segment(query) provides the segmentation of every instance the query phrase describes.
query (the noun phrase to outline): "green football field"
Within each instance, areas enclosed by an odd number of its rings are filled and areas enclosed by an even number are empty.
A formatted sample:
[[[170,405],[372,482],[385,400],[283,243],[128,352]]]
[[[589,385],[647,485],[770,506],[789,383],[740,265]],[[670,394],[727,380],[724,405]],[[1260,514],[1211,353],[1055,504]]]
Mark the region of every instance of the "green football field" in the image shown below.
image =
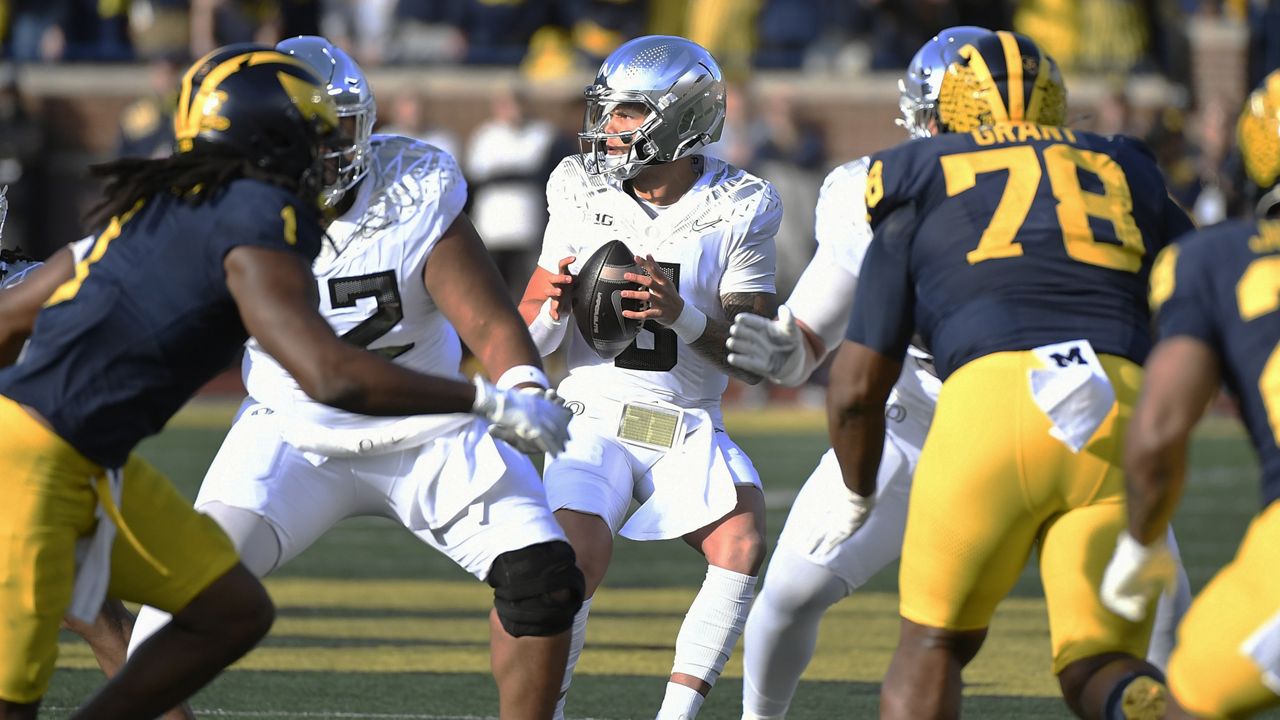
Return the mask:
[[[270,637],[192,700],[200,716],[235,718],[480,718],[497,716],[497,696],[488,672],[487,621],[492,592],[391,522],[363,518],[345,523],[266,582],[279,610]],[[593,606],[586,647],[570,694],[569,717],[614,720],[652,718],[662,698],[677,629],[706,569],[701,557],[681,542],[637,543],[620,539],[611,571]],[[793,703],[791,719],[874,717],[880,681],[896,642],[896,566],[827,614],[817,652]],[[1213,418],[1201,424],[1193,451],[1191,481],[1175,524],[1193,587],[1197,591],[1232,554],[1258,504],[1256,461],[1235,421]],[[995,618],[988,643],[965,674],[967,718],[1066,718],[1050,668],[1044,605],[1033,564]],[[729,430],[754,460],[767,487],[769,538],[776,538],[793,495],[827,446],[821,415],[814,411],[753,410],[728,413]],[[229,424],[231,406],[206,402],[186,409],[163,434],[145,443],[141,451],[192,497]],[[89,651],[75,636],[63,633],[59,668],[45,701],[43,717],[63,717],[102,680]],[[699,717],[709,720],[738,719],[741,707],[740,646]]]

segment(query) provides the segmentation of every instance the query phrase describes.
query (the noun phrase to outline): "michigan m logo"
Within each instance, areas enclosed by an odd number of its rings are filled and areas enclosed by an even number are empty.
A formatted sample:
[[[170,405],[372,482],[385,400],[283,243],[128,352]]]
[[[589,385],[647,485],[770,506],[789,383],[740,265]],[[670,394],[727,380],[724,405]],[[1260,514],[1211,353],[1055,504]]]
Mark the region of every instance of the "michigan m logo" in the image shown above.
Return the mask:
[[[1055,352],[1050,355],[1051,359],[1056,363],[1059,368],[1064,368],[1071,364],[1083,365],[1087,365],[1087,362],[1083,356],[1079,346],[1072,346],[1069,351],[1065,354]]]

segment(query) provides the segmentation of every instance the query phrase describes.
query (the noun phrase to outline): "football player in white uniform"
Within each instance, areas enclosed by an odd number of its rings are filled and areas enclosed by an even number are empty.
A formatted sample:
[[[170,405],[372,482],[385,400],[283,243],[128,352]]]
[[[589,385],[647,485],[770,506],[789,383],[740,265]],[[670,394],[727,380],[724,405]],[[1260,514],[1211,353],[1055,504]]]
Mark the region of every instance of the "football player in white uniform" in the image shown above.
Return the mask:
[[[569,544],[548,508],[539,476],[528,457],[492,436],[501,434],[526,451],[559,452],[563,439],[518,428],[494,426],[472,414],[379,418],[353,414],[313,402],[274,359],[251,340],[242,365],[248,396],[202,484],[195,506],[215,519],[234,541],[247,568],[264,576],[298,555],[345,517],[384,516],[400,524],[496,590],[490,621],[493,671],[498,684],[502,719],[550,717],[565,665],[571,624],[583,596],[583,581]],[[354,143],[330,155],[338,178],[321,196],[337,217],[327,228],[331,242],[314,263],[322,313],[344,339],[417,370],[460,378],[461,337],[497,382],[476,381],[479,391],[497,405],[543,400],[547,383],[535,348],[463,208],[467,186],[453,157],[434,147],[406,137],[373,135],[374,100],[364,75],[347,54],[322,38],[305,36],[282,41],[277,48],[301,59],[327,79],[341,118],[354,120]],[[130,649],[168,620],[164,613],[145,607],[137,618]]]
[[[0,289],[18,284],[24,279],[27,273],[37,267],[40,263],[27,256],[21,249],[3,240],[3,227],[8,213],[7,185],[0,188]]]
[[[616,533],[637,540],[682,539],[706,557],[709,571],[676,639],[675,662],[658,718],[694,717],[719,675],[742,629],[764,555],[764,504],[757,470],[723,430],[720,401],[730,373],[758,382],[760,378],[729,367],[724,346],[730,321],[742,311],[774,315],[775,236],[783,209],[771,183],[696,151],[720,136],[724,115],[724,86],[717,62],[699,45],[680,37],[648,36],[623,44],[605,60],[587,94],[582,153],[563,159],[548,182],[549,222],[540,259],[519,307],[544,356],[565,338],[573,276],[595,249],[614,239],[626,242],[648,274],[626,274],[645,289],[623,292],[623,297],[645,303],[647,309],[622,314],[647,321],[634,343],[613,360],[597,356],[577,330],[567,330],[569,374],[558,390],[576,414],[567,451],[547,464],[544,475],[549,501],[574,548],[587,581],[587,599],[576,617],[565,692],[582,646],[591,597],[606,573]],[[641,505],[628,519],[627,512],[633,499]]]
[[[802,675],[815,650],[820,620],[828,608],[854,591],[900,556],[912,477],[933,416],[941,383],[934,373],[929,353],[913,345],[885,409],[887,429],[873,510],[845,488],[834,450],[827,451],[796,497],[768,566],[766,582],[748,617],[744,639],[743,720],[784,718]],[[816,210],[817,251],[775,320],[743,315],[735,320],[728,343],[730,364],[785,385],[800,385],[844,338],[864,253],[872,238],[864,197],[869,158],[863,157],[838,166],[825,179]],[[900,84],[902,119],[898,121],[913,137],[927,137],[935,132],[936,103],[943,73],[961,47],[990,32],[980,27],[961,26],[945,29],[919,49]],[[1175,627],[1191,601],[1186,573],[1180,570],[1177,592],[1161,598],[1149,656],[1153,663],[1163,668],[1173,647]],[[850,523],[866,522],[849,538]]]

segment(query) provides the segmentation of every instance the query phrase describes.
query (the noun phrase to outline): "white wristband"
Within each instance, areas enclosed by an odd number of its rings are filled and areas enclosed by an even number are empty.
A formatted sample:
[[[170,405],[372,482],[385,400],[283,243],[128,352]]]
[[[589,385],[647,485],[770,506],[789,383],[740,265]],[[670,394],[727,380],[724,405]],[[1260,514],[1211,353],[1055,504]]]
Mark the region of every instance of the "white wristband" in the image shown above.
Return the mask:
[[[689,344],[697,340],[704,333],[708,317],[690,302],[686,301],[680,314],[669,326],[684,343]]]
[[[494,384],[500,390],[507,390],[523,383],[534,383],[543,388],[549,387],[549,381],[545,374],[540,368],[529,365],[518,365],[510,368],[503,373]]]
[[[554,299],[548,297],[528,327],[530,336],[542,357],[551,354],[561,343],[566,333],[567,326],[562,315],[559,321],[551,318],[550,312]]]

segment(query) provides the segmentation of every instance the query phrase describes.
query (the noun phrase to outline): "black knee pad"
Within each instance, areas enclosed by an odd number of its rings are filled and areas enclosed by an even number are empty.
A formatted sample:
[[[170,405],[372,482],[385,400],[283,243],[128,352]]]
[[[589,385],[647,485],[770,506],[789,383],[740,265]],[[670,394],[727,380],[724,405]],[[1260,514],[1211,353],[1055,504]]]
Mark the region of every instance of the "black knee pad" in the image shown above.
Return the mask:
[[[559,634],[571,628],[574,616],[581,606],[585,592],[584,576],[576,565],[576,557],[570,545],[563,541],[551,541],[507,552],[495,558],[486,582],[495,589],[495,608],[503,628],[513,636],[550,636]]]

